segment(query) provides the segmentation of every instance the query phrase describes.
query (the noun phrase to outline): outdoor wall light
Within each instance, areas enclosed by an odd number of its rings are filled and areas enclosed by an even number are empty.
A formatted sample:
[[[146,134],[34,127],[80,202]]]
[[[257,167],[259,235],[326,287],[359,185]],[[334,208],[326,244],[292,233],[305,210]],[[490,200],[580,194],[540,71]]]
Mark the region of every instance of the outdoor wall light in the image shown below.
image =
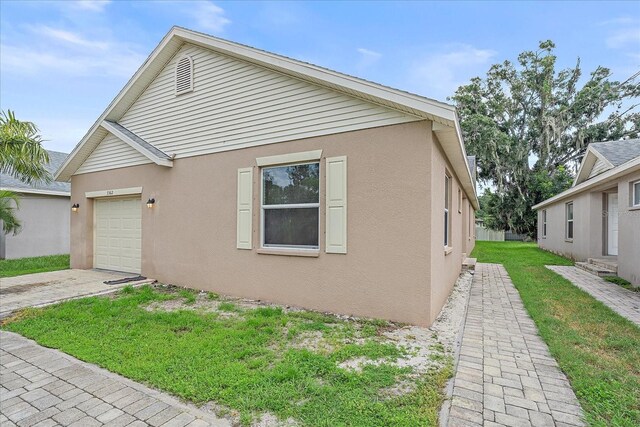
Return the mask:
[[[77,203],[75,204],[73,204],[71,208],[72,212],[77,212],[79,209],[79,204]]]
[[[155,203],[155,199],[153,198],[149,198],[147,202],[147,207],[149,208],[153,208],[153,207]]]

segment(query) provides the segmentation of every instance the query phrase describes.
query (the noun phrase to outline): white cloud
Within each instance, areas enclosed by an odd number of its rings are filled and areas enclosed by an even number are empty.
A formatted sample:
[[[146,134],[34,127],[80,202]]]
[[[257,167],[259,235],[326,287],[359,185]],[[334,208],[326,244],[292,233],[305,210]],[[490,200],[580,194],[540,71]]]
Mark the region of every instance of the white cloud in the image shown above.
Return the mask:
[[[85,10],[89,11],[98,12],[103,12],[107,5],[111,3],[111,0],[77,0],[72,3],[74,7]]]
[[[114,49],[106,53],[102,52],[98,54],[84,53],[74,53],[18,46],[2,45],[0,54],[2,61],[2,72],[13,73],[26,73],[32,75],[50,75],[57,72],[63,73],[69,76],[109,76],[130,77],[142,63],[146,56],[127,49]]]
[[[615,30],[606,40],[606,43],[609,48],[618,49],[627,47],[631,47],[640,48],[640,26],[635,26],[627,28],[623,28]]]
[[[54,40],[60,41],[78,46],[105,50],[110,47],[110,43],[99,41],[92,41],[85,38],[79,34],[70,31],[54,28],[47,26],[39,25],[41,26],[33,26],[32,28],[34,32]]]
[[[432,98],[443,100],[452,95],[459,86],[466,83],[469,79],[486,71],[490,62],[496,55],[495,51],[487,49],[479,49],[465,44],[449,45],[447,50],[429,55],[414,63],[409,70],[409,78],[415,90]]]
[[[367,49],[363,48],[358,48],[357,51],[365,57],[370,58],[379,59],[382,55],[381,53]]]
[[[371,66],[380,60],[382,54],[378,52],[369,49],[363,48],[358,48],[357,51],[360,55],[360,59],[358,63],[358,68],[363,69]]]
[[[599,26],[620,25],[632,25],[630,24],[636,25],[640,24],[640,20],[639,19],[628,16],[623,16],[621,17],[615,18],[603,21],[598,23]]]
[[[189,2],[190,11],[189,14],[195,21],[196,25],[199,29],[216,33],[220,33],[224,31],[225,26],[231,23],[229,19],[225,17],[225,10],[210,1],[200,1],[198,2]]]

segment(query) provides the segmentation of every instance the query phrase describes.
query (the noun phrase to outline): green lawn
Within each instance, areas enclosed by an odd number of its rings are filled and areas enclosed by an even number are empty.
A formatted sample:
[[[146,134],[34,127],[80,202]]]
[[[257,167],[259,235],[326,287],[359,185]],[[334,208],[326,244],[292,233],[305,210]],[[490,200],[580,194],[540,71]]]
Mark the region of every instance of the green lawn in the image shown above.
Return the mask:
[[[70,269],[69,254],[64,255],[59,255],[36,257],[5,260],[0,260],[0,277],[10,277],[33,273]]]
[[[591,425],[598,426],[640,426],[640,329],[560,276],[544,267],[546,265],[573,265],[569,260],[537,248],[535,244],[512,242],[484,242],[478,242],[472,254],[479,262],[504,264],[526,307],[538,327],[541,335],[562,369],[566,373]]]
[[[251,308],[240,305],[237,301],[223,300],[216,294],[195,297],[187,291],[175,291],[148,287],[126,288],[115,298],[95,297],[71,301],[47,308],[26,310],[4,324],[4,328],[34,339],[44,346],[57,348],[80,359],[97,364],[109,370],[169,392],[197,404],[213,401],[225,408],[246,426],[268,411],[283,420],[293,418],[302,426],[436,426],[445,383],[451,375],[451,362],[447,356],[444,364],[426,375],[415,377],[409,368],[402,368],[390,363],[407,350],[380,339],[383,331],[394,326],[383,321],[349,321],[309,311],[288,312],[272,307]],[[363,356],[380,364],[366,366],[360,371],[341,368],[338,363]],[[182,303],[181,309],[172,311],[148,309],[159,304],[166,305],[177,301]],[[214,310],[203,310],[200,304],[218,304]],[[308,343],[308,338],[320,337],[322,345]],[[393,390],[403,390],[407,384],[414,386],[407,393],[399,393]],[[442,359],[444,355],[439,353],[432,356]]]

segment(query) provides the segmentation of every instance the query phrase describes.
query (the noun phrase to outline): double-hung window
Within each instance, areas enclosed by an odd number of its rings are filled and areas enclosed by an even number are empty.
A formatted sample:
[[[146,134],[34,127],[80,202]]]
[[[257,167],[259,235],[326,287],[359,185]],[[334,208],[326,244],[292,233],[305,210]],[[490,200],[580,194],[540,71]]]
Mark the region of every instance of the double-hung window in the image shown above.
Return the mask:
[[[573,202],[570,202],[566,204],[566,239],[571,240],[573,239],[574,231],[574,219]]]
[[[542,238],[546,238],[547,234],[547,211],[546,209],[542,211]]]
[[[632,184],[632,207],[640,207],[640,181],[637,181]]]
[[[445,193],[444,222],[444,246],[446,247],[450,246],[450,222],[451,200],[451,178],[449,175],[445,175]]]
[[[262,246],[272,248],[319,249],[319,162],[271,167],[262,168],[262,198],[261,202],[262,240]]]

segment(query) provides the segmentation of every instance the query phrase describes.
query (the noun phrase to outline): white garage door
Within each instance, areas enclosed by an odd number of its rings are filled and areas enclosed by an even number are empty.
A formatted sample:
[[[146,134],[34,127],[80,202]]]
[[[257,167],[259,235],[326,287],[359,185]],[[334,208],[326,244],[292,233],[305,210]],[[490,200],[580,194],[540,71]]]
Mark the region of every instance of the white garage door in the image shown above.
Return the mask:
[[[140,198],[121,198],[119,199],[96,199],[94,207],[95,211],[96,227],[94,255],[94,268],[136,273],[141,273],[141,214],[142,206]]]

